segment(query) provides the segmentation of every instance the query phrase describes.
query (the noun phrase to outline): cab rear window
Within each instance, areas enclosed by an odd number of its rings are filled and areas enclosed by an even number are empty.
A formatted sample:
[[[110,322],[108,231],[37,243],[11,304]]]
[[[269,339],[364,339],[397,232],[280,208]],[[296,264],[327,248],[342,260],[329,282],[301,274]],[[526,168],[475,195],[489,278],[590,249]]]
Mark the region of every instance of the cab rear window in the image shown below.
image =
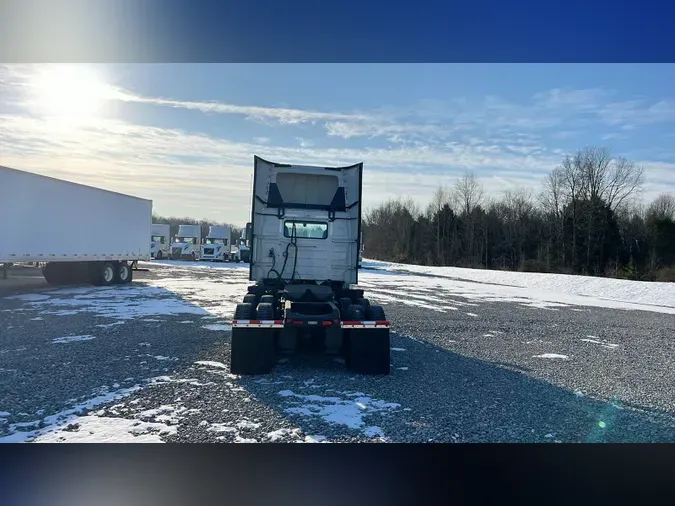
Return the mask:
[[[299,238],[322,239],[326,239],[328,235],[328,224],[320,222],[309,222],[294,220],[289,220],[284,223],[284,236],[288,238],[295,237]]]

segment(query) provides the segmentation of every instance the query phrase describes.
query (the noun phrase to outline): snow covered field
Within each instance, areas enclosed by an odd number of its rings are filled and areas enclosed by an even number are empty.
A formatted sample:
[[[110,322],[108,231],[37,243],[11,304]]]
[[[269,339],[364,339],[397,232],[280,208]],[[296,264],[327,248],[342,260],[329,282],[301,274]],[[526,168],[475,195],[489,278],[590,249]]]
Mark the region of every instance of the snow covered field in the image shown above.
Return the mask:
[[[675,285],[570,276],[424,267],[366,261],[359,277],[369,299],[383,304],[392,323],[392,373],[385,378],[355,376],[338,360],[316,366],[283,358],[270,376],[243,379],[229,374],[229,321],[248,284],[248,265],[165,261],[143,264],[150,272],[139,272],[133,286],[50,288],[0,298],[0,442],[149,442],[182,441],[272,442],[393,441],[496,441],[675,440],[673,415],[643,415],[653,408],[669,414],[675,411],[674,393],[664,386],[673,382]],[[640,405],[639,411],[626,409],[622,403]],[[602,431],[587,429],[602,422]]]
[[[406,287],[411,285],[432,291],[436,288],[442,288],[460,297],[509,302],[527,302],[552,307],[556,304],[586,306],[619,309],[651,311],[675,314],[675,283],[655,283],[571,275],[515,272],[447,267],[429,267],[364,260],[363,266],[367,273],[362,279],[370,286],[376,285],[379,279],[371,270],[387,272],[398,283]]]

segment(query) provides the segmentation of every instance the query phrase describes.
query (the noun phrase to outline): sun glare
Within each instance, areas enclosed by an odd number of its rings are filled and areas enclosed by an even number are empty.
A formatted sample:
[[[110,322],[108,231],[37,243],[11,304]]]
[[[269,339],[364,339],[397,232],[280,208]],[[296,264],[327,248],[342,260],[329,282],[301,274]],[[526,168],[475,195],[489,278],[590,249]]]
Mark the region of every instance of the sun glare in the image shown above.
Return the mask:
[[[54,116],[66,119],[83,120],[94,118],[100,112],[106,98],[110,91],[110,87],[104,82],[101,76],[92,69],[80,66],[63,65],[51,67],[38,74],[30,84],[34,94],[34,104],[40,113],[49,116]]]

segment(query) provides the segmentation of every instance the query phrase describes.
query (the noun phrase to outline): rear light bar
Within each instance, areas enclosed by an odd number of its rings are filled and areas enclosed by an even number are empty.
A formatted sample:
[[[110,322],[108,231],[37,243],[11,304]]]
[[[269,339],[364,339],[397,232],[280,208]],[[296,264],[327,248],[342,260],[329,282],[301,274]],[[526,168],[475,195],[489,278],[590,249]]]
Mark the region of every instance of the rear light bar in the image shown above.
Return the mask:
[[[299,326],[305,324],[319,325],[318,321],[307,322],[303,320],[294,320],[289,318],[285,320],[233,320],[231,326],[241,328],[282,328],[287,324],[297,325]],[[338,324],[343,328],[359,328],[363,329],[374,328],[389,328],[390,322],[385,320],[383,321],[341,321],[336,319],[334,320],[326,320],[321,322],[321,326],[327,327]]]

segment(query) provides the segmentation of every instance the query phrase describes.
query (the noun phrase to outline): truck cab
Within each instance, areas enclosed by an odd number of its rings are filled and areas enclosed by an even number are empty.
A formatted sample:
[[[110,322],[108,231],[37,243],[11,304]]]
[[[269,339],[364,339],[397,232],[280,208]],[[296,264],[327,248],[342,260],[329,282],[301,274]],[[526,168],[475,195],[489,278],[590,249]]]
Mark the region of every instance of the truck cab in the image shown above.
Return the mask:
[[[231,228],[228,226],[210,226],[209,233],[201,246],[200,260],[221,261],[230,261],[231,237]]]
[[[170,225],[166,224],[152,224],[151,241],[151,258],[159,260],[170,257]]]
[[[233,261],[239,262],[250,263],[250,239],[251,223],[247,223],[245,229],[242,231],[242,235],[236,242],[232,247],[232,253],[231,257]]]
[[[171,245],[171,259],[188,259],[195,260],[199,257],[201,241],[201,225],[179,225],[179,230]]]
[[[358,372],[373,374],[389,374],[389,324],[380,305],[371,304],[358,286],[358,268],[360,261],[362,164],[343,167],[324,167],[273,163],[256,156],[254,162],[253,202],[251,219],[249,280],[253,282],[242,303],[237,305],[233,321],[231,356],[231,371],[235,374],[260,374],[271,371],[278,354],[287,354],[306,349],[343,356],[348,367]]]

